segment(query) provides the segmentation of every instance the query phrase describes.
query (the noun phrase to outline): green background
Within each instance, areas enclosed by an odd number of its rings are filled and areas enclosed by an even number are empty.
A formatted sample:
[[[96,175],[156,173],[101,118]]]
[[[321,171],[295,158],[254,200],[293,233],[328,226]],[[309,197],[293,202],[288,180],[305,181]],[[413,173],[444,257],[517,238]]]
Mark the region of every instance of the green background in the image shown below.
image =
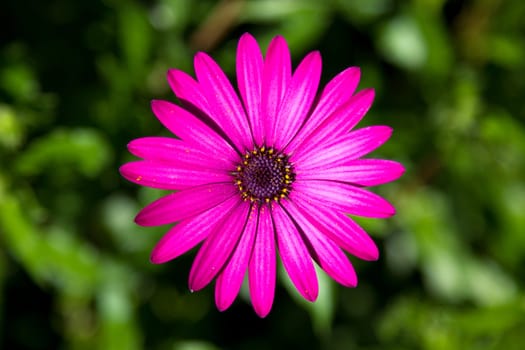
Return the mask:
[[[205,1],[177,0],[126,1],[6,0],[0,6],[0,349],[171,349],[194,350],[229,349],[525,349],[525,102],[525,2],[520,0],[403,0],[287,0]],[[253,33],[264,49],[273,35],[283,34],[289,43],[295,64],[309,51],[319,49],[323,56],[323,83],[348,66],[357,65],[363,70],[360,88],[375,87],[378,98],[362,124],[386,124],[395,127],[392,139],[373,155],[401,161],[408,170],[399,181],[373,189],[395,204],[399,213],[389,220],[360,220],[379,245],[382,257],[376,263],[353,260],[361,282],[356,289],[345,289],[320,275],[321,295],[314,305],[301,301],[284,275],[280,275],[274,307],[269,317],[260,320],[251,309],[245,289],[230,310],[222,313],[214,309],[213,288],[190,294],[186,282],[193,252],[165,265],[149,264],[149,252],[168,227],[142,228],[132,222],[139,209],[163,193],[127,183],[118,174],[119,165],[130,160],[125,143],[136,137],[167,134],[149,110],[150,99],[173,99],[164,75],[171,66],[193,73],[192,58],[197,50],[209,51],[232,77],[237,39],[246,31]]]

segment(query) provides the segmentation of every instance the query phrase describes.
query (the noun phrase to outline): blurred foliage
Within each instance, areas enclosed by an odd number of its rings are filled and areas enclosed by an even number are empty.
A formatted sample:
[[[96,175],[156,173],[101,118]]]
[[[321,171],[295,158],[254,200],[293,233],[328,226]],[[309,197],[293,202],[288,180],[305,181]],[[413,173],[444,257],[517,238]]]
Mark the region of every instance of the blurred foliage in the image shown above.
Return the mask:
[[[525,21],[525,2],[518,0],[327,0],[197,0],[21,1],[9,0],[2,2],[0,46],[0,349],[172,349],[183,350],[295,348],[322,349],[521,349],[525,347],[525,179]],[[322,275],[320,300],[312,305],[301,300],[282,274],[274,309],[266,319],[258,319],[250,307],[246,289],[230,310],[221,314],[214,308],[211,288],[191,295],[185,285],[192,254],[163,266],[149,264],[149,251],[167,228],[139,228],[132,221],[139,208],[161,195],[160,191],[138,188],[121,180],[116,169],[130,158],[124,145],[135,137],[165,133],[148,108],[152,98],[173,99],[164,76],[170,66],[192,72],[192,58],[197,49],[210,52],[233,75],[236,41],[245,30],[254,34],[265,48],[272,36],[282,33],[288,41],[297,62],[308,50],[319,49],[324,57],[323,81],[350,65],[362,67],[362,87],[376,87],[377,99],[364,124],[392,124],[395,136],[376,155],[404,162],[408,173],[399,181],[377,189],[397,206],[398,214],[391,220],[360,220],[379,244],[383,254],[379,262],[354,262],[361,280],[357,289],[344,289]]]

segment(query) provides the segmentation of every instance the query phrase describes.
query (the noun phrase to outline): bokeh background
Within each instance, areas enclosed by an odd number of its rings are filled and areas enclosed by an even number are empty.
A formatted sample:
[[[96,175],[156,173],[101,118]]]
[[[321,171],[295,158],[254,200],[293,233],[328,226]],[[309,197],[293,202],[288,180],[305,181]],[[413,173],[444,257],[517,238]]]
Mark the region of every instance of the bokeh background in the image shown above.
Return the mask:
[[[525,349],[525,3],[521,0],[324,0],[200,0],[84,0],[5,0],[0,6],[0,349],[168,349],[195,350],[230,349]],[[139,209],[163,193],[126,183],[118,174],[119,165],[131,159],[125,145],[132,138],[166,133],[148,108],[151,99],[175,100],[164,77],[168,68],[176,67],[192,73],[192,57],[198,49],[211,53],[232,77],[237,38],[246,31],[253,33],[264,48],[275,34],[285,35],[296,63],[309,51],[317,49],[323,53],[323,82],[350,65],[362,67],[362,87],[375,87],[377,100],[362,124],[390,124],[395,130],[392,140],[373,155],[402,161],[408,171],[399,181],[374,189],[396,205],[399,214],[389,220],[360,220],[381,247],[381,259],[375,263],[353,260],[361,282],[356,289],[341,288],[321,274],[321,295],[314,305],[301,301],[285,276],[280,276],[274,309],[266,319],[259,319],[252,310],[245,289],[232,308],[222,314],[213,307],[213,287],[191,295],[186,282],[194,252],[160,267],[149,263],[150,250],[168,227],[142,228],[132,222]]]

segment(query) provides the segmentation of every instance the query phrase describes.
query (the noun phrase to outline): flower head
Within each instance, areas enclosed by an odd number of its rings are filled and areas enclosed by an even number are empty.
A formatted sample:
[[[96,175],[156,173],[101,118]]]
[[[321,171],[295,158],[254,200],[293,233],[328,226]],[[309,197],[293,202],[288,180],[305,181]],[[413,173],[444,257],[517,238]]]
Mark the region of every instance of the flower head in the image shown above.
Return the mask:
[[[319,292],[314,262],[341,285],[356,287],[357,277],[345,251],[363,260],[376,260],[379,253],[372,239],[348,215],[383,218],[393,215],[395,208],[381,197],[363,188],[395,180],[405,171],[398,162],[361,157],[381,146],[391,135],[391,127],[373,126],[353,130],[371,106],[374,96],[372,88],[355,93],[360,77],[359,68],[349,67],[331,80],[318,95],[318,88],[322,66],[319,52],[309,53],[292,73],[290,53],[284,38],[277,36],[271,42],[264,58],[252,35],[244,34],[238,44],[236,67],[238,93],[215,61],[205,53],[197,53],[194,63],[196,79],[177,69],[168,70],[168,81],[181,105],[158,100],[152,102],[153,114],[178,138],[148,137],[133,140],[128,146],[131,153],[142,159],[125,164],[119,169],[125,178],[140,185],[175,191],[146,206],[135,218],[139,225],[149,226],[176,223],[157,244],[151,255],[151,262],[161,263],[174,259],[202,242],[190,271],[189,289],[199,291],[215,279],[216,305],[221,310],[227,309],[237,296],[246,272],[255,313],[263,317],[269,313],[274,299],[277,253],[294,286],[305,299],[314,302]]]

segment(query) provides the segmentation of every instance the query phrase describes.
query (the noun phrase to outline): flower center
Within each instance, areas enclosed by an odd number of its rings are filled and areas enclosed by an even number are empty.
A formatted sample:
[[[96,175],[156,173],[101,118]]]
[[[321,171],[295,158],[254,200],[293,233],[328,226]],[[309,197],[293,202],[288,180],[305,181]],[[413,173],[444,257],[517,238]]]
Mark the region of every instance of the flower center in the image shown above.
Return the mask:
[[[272,200],[277,201],[287,196],[290,192],[292,184],[295,178],[292,166],[288,160],[288,156],[278,152],[271,148],[267,148],[263,146],[245,154],[241,162],[237,167],[234,173],[236,183],[243,199],[258,203],[269,202]]]

